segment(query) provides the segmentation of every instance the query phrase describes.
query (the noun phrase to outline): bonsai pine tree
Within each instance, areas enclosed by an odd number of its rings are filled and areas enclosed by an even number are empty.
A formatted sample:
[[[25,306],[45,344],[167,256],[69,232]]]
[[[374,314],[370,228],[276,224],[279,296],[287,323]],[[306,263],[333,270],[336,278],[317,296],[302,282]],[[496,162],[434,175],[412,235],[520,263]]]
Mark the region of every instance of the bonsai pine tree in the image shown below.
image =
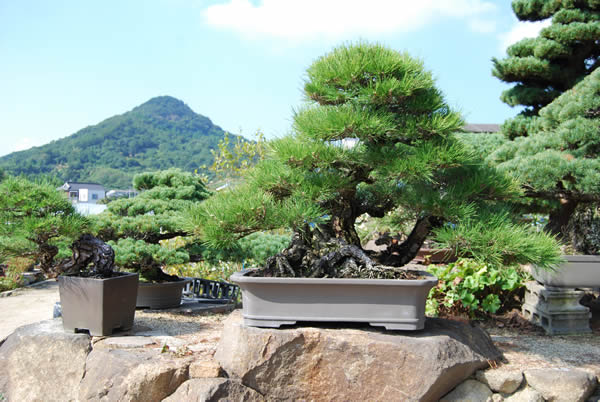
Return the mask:
[[[512,7],[518,19],[522,21],[539,21],[552,18],[552,24],[542,30],[538,38],[526,38],[514,44],[507,49],[508,57],[500,60],[494,59],[493,75],[508,83],[516,83],[513,87],[502,93],[501,100],[511,106],[525,105],[524,115],[535,116],[542,108],[600,66],[600,4],[596,1],[561,1],[513,0]],[[513,124],[522,131],[527,124],[519,117]]]
[[[128,270],[139,272],[141,277],[148,281],[175,281],[177,277],[163,272],[161,266],[184,263],[196,258],[190,249],[193,245],[187,243],[173,249],[162,246],[159,241],[188,236],[188,232],[183,229],[182,211],[207,197],[209,193],[198,175],[176,169],[170,169],[165,171],[137,174],[132,181],[135,189],[142,192],[136,197],[116,200],[109,203],[106,211],[98,216],[95,223],[98,236],[112,245],[115,250],[117,265]]]
[[[230,190],[222,191],[190,209],[187,225],[212,247],[228,247],[238,239],[256,231],[288,227],[293,230],[291,245],[267,261],[261,273],[268,276],[316,277],[399,277],[407,271],[397,269],[412,260],[427,237],[434,231],[446,244],[461,245],[460,251],[468,255],[482,256],[482,250],[498,262],[513,261],[547,264],[557,261],[557,249],[553,239],[542,234],[533,234],[509,221],[509,214],[500,212],[499,203],[518,194],[514,182],[483,164],[453,136],[464,125],[460,115],[449,108],[429,72],[425,71],[421,62],[401,53],[376,45],[361,43],[339,47],[315,61],[308,70],[304,88],[307,104],[294,114],[294,134],[269,142],[269,155],[246,174],[245,182]],[[383,217],[387,214],[411,221],[412,229],[407,237],[387,236],[378,241],[388,246],[383,252],[369,253],[362,249],[355,227],[356,218],[365,213],[373,217]],[[480,222],[492,216],[494,221],[486,226]]]
[[[520,137],[506,143],[496,150],[489,158],[501,170],[509,173],[521,182],[525,190],[525,194],[535,200],[541,200],[546,203],[539,204],[542,211],[549,212],[548,231],[558,235],[573,243],[580,252],[593,253],[599,252],[600,244],[596,243],[594,252],[589,245],[584,247],[582,241],[572,241],[574,237],[589,231],[585,222],[590,223],[589,219],[579,220],[581,224],[573,226],[574,214],[578,208],[597,208],[600,197],[600,71],[597,69],[579,83],[556,99],[540,111],[540,115],[528,137]]]
[[[69,245],[89,229],[89,223],[86,218],[77,213],[67,198],[52,185],[44,182],[34,182],[21,177],[8,177],[0,183],[0,261],[12,257],[29,257],[37,264],[47,277],[53,278],[63,272],[70,272],[83,268],[61,260],[70,254]]]

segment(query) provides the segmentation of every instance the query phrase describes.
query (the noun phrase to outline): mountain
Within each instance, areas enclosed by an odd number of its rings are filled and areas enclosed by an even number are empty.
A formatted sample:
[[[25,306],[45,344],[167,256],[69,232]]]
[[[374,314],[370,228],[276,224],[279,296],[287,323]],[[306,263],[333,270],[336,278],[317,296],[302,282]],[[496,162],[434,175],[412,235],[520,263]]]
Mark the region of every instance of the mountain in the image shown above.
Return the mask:
[[[187,171],[191,171],[212,163],[213,157],[210,151],[215,148],[224,135],[224,130],[213,124],[209,118],[196,113],[180,100],[167,96],[161,96],[154,98],[126,113],[108,118],[96,125],[87,127],[74,134],[42,146],[0,157],[0,169],[13,174],[35,175],[44,174],[57,176],[62,180],[100,183],[109,188],[130,188],[133,174],[145,171],[158,170],[177,167]]]

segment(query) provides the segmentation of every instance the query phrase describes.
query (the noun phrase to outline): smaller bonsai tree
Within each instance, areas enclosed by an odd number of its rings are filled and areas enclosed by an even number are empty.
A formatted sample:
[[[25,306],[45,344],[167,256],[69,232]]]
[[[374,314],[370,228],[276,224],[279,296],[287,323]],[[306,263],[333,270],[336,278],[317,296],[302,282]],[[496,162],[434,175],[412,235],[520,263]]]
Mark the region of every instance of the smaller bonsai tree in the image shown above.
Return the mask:
[[[549,219],[545,229],[549,232],[555,234],[574,247],[577,252],[588,254],[598,254],[600,250],[600,221],[597,210],[600,203],[600,69],[597,69],[579,83],[539,111],[539,117],[532,126],[528,137],[519,137],[507,142],[496,150],[488,159],[501,170],[510,174],[521,183],[530,201],[529,208],[535,211],[549,214]]]
[[[52,185],[44,182],[34,182],[21,177],[8,177],[0,183],[0,261],[12,257],[28,257],[36,263],[47,277],[54,278],[61,274],[96,275],[103,277],[111,277],[114,266],[114,252],[110,247],[86,232],[89,230],[89,220],[77,213],[69,200]]]
[[[508,262],[534,262],[541,265],[549,265],[558,261],[558,248],[553,238],[542,233],[536,233],[512,222],[510,214],[502,208],[502,202],[518,196],[518,188],[512,180],[483,163],[453,136],[464,125],[461,117],[446,104],[430,73],[424,70],[421,62],[409,56],[377,45],[361,43],[340,47],[315,61],[308,70],[305,88],[307,104],[294,115],[294,134],[269,142],[270,154],[245,175],[245,182],[230,190],[220,192],[204,202],[191,208],[186,224],[212,247],[228,247],[244,236],[257,231],[287,227],[293,230],[291,245],[267,261],[260,274],[268,276],[314,277],[400,277],[409,275],[408,270],[396,270],[413,259],[427,237],[432,233],[463,255],[487,258],[497,264]],[[363,250],[355,226],[357,218],[364,214],[379,218],[388,215],[411,222],[412,229],[406,237],[388,236],[378,241],[388,246],[382,252],[370,253]]]
[[[184,230],[182,212],[193,205],[205,199],[209,194],[204,184],[198,175],[176,169],[170,169],[165,171],[137,174],[133,180],[134,188],[141,192],[137,197],[116,200],[109,203],[106,211],[96,217],[94,223],[98,237],[106,241],[115,249],[117,265],[126,270],[138,272],[141,278],[147,281],[175,281],[180,279],[176,276],[165,273],[161,268],[166,265],[180,264],[199,259],[201,250],[195,247],[199,254],[194,254],[194,244],[185,241],[180,247],[170,248],[161,245],[161,241],[187,236],[188,232]]]

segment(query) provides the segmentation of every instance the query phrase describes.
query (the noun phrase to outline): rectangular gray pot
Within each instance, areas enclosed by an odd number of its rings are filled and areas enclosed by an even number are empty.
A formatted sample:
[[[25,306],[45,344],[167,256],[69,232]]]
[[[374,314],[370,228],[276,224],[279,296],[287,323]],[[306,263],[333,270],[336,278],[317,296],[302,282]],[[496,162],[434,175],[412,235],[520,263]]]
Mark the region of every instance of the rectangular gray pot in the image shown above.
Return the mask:
[[[148,282],[140,282],[139,285],[136,306],[140,308],[162,309],[179,307],[181,305],[183,289],[192,280],[182,279],[181,280],[173,282],[152,283]]]
[[[111,335],[114,329],[129,330],[133,325],[138,285],[138,273],[123,273],[119,277],[104,279],[88,278],[73,276],[58,276],[60,300],[62,311],[63,326],[67,331],[88,330],[92,336],[102,336]]]
[[[600,256],[594,255],[562,255],[566,262],[556,268],[555,272],[546,271],[536,267],[531,268],[531,275],[539,282],[547,286],[557,287],[580,288],[593,288],[600,287]]]
[[[425,304],[429,291],[438,281],[436,277],[424,271],[419,271],[427,278],[422,280],[364,279],[308,278],[279,278],[246,276],[252,269],[232,274],[231,280],[239,285],[242,290],[243,310],[244,323],[249,326],[264,327],[279,327],[284,324],[294,324],[298,321],[349,322],[366,322],[373,326],[382,326],[389,330],[423,330],[425,318]]]

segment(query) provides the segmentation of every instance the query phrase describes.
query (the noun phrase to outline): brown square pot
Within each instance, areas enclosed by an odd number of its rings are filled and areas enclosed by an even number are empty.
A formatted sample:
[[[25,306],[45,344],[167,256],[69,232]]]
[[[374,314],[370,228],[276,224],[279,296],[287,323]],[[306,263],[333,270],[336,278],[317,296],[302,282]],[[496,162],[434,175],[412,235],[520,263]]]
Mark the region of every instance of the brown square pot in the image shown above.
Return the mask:
[[[59,276],[58,278],[63,324],[64,329],[68,331],[87,330],[94,336],[102,336],[111,335],[115,329],[128,330],[133,326],[138,285],[138,273],[122,273],[119,277],[104,279],[88,278],[73,276]]]

